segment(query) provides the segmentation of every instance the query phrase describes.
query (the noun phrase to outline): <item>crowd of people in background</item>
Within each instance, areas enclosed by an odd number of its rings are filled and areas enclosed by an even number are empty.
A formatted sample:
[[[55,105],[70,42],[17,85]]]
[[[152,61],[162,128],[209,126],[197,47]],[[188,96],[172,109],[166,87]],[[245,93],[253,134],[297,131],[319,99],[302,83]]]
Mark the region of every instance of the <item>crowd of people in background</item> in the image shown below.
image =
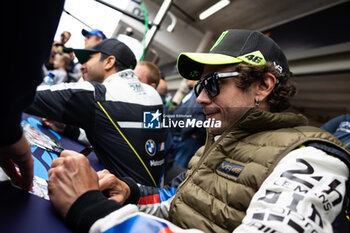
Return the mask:
[[[166,81],[162,78],[161,73],[157,65],[148,61],[138,61],[133,72],[140,81],[154,88],[162,98],[163,108],[163,116],[169,115],[176,116],[186,116],[197,120],[204,121],[205,117],[202,107],[197,103],[193,88],[197,81],[187,81],[189,90],[183,99],[179,106],[171,102],[171,96],[168,95]],[[179,171],[187,168],[187,164],[198,148],[204,144],[206,132],[204,128],[192,127],[177,127],[173,128],[165,129],[165,134],[164,149],[165,153],[164,160],[164,176],[170,171],[170,178],[179,173]],[[66,47],[66,43],[70,40],[71,32],[65,31],[61,33],[60,41],[55,41],[52,47],[49,61],[43,67],[43,73],[45,77],[42,85],[53,85],[63,83],[70,83],[84,80],[93,81],[86,78],[83,74],[85,69],[77,58],[73,48]],[[47,116],[43,110],[34,113],[37,115],[44,115],[43,123],[47,126],[56,131],[72,138],[84,144],[91,144],[87,137],[84,129],[80,128],[80,133],[77,133],[78,128],[60,122],[59,125],[65,128],[57,128],[58,124]],[[84,38],[84,45],[85,49],[90,50],[107,39],[103,31],[96,29],[88,30],[82,29],[81,33]],[[170,120],[184,120],[184,117],[175,117]],[[51,83],[46,81],[50,75]]]
[[[60,36],[60,41],[55,41],[52,46],[51,51],[50,57],[43,67],[43,72],[44,76],[48,76],[51,72],[54,81],[50,84],[58,84],[64,82],[76,82],[83,76],[80,69],[81,65],[75,58],[75,54],[72,48],[65,46],[71,37],[71,33],[67,31],[63,31]],[[107,38],[102,31],[97,29],[88,30],[82,29],[81,33],[84,39],[84,48],[91,48],[93,47],[105,39]]]

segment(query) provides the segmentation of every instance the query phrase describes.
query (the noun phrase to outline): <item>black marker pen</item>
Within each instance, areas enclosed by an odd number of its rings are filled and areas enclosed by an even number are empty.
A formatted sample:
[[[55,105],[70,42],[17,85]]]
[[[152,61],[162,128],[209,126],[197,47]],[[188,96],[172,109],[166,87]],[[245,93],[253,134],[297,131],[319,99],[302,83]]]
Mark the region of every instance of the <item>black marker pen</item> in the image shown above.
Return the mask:
[[[93,147],[91,146],[89,146],[83,149],[83,150],[78,153],[80,153],[86,156],[87,156],[93,151]]]

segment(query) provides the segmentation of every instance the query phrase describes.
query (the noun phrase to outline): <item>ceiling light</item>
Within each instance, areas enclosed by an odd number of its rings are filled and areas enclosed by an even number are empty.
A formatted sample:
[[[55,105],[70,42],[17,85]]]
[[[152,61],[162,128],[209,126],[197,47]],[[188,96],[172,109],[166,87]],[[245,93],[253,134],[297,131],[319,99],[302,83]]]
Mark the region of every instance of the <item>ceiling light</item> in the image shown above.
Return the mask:
[[[202,20],[203,20],[220,10],[225,7],[230,3],[230,0],[221,0],[207,9],[201,13],[199,15],[199,19]]]

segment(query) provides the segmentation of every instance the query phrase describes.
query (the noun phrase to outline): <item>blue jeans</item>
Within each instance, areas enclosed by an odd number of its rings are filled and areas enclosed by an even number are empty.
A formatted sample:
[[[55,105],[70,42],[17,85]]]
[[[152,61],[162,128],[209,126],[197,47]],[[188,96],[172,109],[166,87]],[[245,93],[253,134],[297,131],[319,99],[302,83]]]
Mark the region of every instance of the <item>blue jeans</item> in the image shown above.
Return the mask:
[[[174,162],[171,167],[179,166],[187,169],[188,162],[189,162],[192,157],[202,144],[201,142],[200,142],[196,139],[190,137],[182,141],[179,141],[176,137],[173,141],[173,144],[171,149],[170,150],[169,154],[169,158],[174,158]]]

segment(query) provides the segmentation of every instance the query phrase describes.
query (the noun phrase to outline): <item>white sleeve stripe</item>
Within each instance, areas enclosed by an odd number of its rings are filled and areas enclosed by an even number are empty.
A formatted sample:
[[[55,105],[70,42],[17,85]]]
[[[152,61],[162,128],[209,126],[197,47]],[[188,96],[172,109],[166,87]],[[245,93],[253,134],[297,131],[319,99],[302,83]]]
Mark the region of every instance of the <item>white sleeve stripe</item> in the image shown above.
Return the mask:
[[[93,85],[89,82],[85,81],[81,82],[71,83],[62,83],[55,85],[50,86],[46,85],[41,85],[37,87],[37,91],[51,90],[52,91],[58,91],[70,89],[75,90],[80,90],[78,89],[89,91],[93,91],[95,90]]]
[[[143,127],[143,122],[133,122],[123,121],[119,121],[117,122],[120,127],[123,128],[135,128],[142,129]]]
[[[235,229],[234,233],[242,232],[246,233],[255,232],[282,232],[286,233],[293,232],[333,232],[332,228],[332,224],[342,209],[343,205],[346,187],[346,182],[349,175],[349,168],[339,159],[329,155],[321,150],[311,147],[307,147],[292,151],[281,160],[270,175],[263,183],[258,191],[253,197],[249,206],[246,212],[247,214],[242,223],[239,227]]]

